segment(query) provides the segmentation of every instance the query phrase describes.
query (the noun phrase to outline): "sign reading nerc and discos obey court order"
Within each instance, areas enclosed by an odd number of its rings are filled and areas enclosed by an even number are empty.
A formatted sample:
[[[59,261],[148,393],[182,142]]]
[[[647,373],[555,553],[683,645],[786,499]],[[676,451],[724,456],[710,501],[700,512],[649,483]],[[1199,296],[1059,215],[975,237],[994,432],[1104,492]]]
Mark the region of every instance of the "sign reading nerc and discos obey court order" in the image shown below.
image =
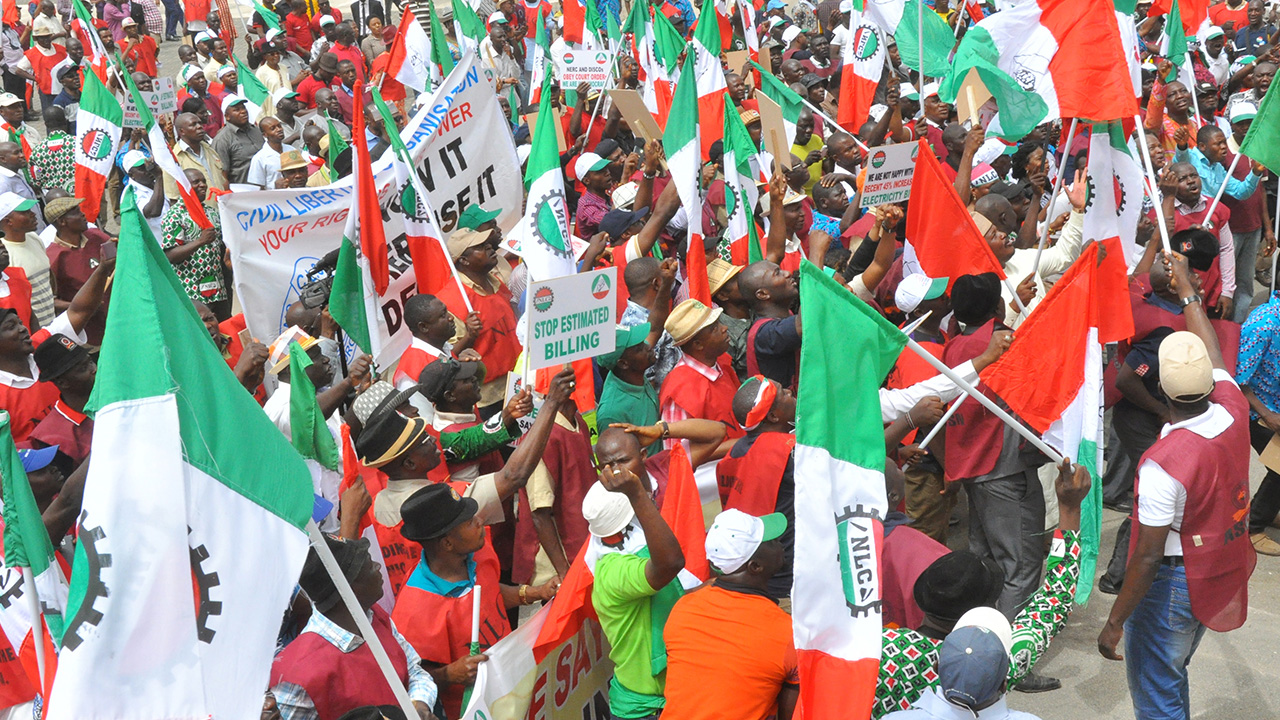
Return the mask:
[[[612,352],[615,348],[617,268],[606,269],[533,283],[529,290],[528,314],[531,369],[540,369]]]

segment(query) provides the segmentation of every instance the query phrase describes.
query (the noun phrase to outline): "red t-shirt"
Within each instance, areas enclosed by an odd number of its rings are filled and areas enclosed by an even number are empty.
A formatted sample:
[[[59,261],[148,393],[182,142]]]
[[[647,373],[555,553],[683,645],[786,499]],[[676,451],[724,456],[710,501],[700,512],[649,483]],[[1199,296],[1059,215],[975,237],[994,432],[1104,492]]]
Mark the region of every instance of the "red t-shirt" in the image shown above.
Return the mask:
[[[298,100],[306,107],[311,109],[315,109],[315,102],[314,98],[315,94],[319,89],[336,87],[339,83],[339,78],[335,75],[333,79],[327,84],[314,75],[309,75],[297,85]]]
[[[311,31],[314,37],[319,38],[325,36],[319,24],[321,16],[328,15],[334,19],[335,23],[339,23],[343,21],[343,15],[339,9],[331,6],[330,10],[326,13],[317,12],[317,14],[311,18],[309,25]]]
[[[306,56],[310,54],[314,39],[308,19],[297,15],[291,12],[284,19],[283,28],[286,36],[294,42],[299,54]]]
[[[153,37],[142,35],[135,42],[130,42],[127,38],[120,41],[120,47],[126,60],[133,60],[135,64],[135,71],[142,72],[153,78],[158,75],[157,58],[157,44]]]

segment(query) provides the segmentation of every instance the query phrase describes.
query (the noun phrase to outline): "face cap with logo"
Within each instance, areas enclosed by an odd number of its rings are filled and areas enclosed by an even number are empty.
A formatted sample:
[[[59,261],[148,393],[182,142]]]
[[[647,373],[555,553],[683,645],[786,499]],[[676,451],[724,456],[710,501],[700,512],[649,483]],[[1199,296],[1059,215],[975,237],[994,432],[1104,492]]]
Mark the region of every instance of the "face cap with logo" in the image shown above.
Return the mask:
[[[581,154],[575,162],[574,167],[575,176],[580,180],[585,180],[587,173],[604,169],[609,165],[609,161],[597,154],[592,152],[586,152]]]
[[[787,525],[785,516],[780,513],[774,513],[760,517],[753,516],[735,509],[731,509],[720,513],[707,533],[705,547],[709,563],[721,574],[730,574],[736,572],[750,560],[763,543],[776,539],[785,532]]]
[[[59,334],[55,334],[39,345],[34,352],[34,358],[40,373],[40,381],[52,381],[78,366],[81,363],[90,359],[90,355],[86,349],[67,336]]]

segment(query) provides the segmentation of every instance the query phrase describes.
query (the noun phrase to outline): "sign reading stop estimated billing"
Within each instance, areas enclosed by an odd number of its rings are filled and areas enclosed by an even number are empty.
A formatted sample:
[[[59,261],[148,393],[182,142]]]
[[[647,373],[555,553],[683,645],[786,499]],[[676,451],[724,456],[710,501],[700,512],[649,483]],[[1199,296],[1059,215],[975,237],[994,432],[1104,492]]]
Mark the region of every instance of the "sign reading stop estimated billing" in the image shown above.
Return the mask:
[[[528,313],[531,369],[541,369],[612,352],[616,346],[617,294],[617,268],[606,269],[533,283],[530,289]]]
[[[868,152],[867,174],[862,193],[860,207],[872,207],[884,204],[905,201],[909,196],[919,144],[914,142],[876,147]]]

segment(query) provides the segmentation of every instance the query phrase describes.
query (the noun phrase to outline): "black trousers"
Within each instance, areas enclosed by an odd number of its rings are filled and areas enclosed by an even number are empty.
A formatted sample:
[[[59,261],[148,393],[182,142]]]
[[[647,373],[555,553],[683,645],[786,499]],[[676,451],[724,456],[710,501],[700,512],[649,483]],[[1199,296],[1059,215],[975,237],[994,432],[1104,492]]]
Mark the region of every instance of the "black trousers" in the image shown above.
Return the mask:
[[[1254,534],[1263,532],[1280,511],[1280,475],[1269,468],[1252,500],[1249,517],[1249,533]],[[1250,422],[1250,437],[1252,448],[1260,454],[1275,434],[1271,430],[1257,422]]]

